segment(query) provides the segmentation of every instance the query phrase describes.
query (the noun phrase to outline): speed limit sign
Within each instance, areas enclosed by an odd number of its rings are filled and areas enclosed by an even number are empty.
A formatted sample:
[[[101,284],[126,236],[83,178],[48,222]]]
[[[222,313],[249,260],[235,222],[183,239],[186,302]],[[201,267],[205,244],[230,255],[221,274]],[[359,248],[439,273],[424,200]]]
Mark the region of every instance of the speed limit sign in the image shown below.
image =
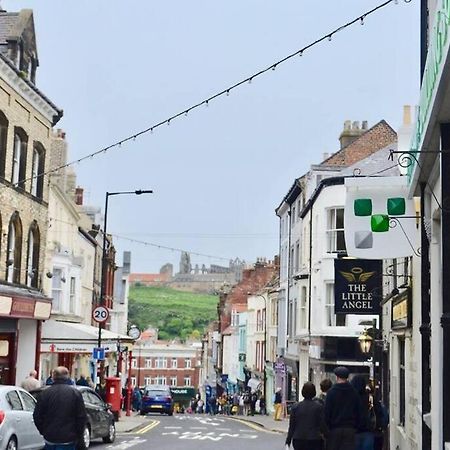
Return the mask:
[[[106,307],[102,306],[97,306],[93,311],[92,316],[95,321],[99,323],[102,323],[106,321],[109,317],[109,311]]]

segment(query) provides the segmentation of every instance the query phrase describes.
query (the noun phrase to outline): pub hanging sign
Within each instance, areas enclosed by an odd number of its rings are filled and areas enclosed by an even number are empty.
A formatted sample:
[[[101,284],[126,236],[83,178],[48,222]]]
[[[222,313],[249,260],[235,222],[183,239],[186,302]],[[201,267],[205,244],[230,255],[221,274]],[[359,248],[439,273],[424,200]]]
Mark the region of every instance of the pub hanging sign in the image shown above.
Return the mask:
[[[382,293],[382,260],[350,259],[335,259],[335,314],[348,314],[371,315],[380,314],[380,301]]]

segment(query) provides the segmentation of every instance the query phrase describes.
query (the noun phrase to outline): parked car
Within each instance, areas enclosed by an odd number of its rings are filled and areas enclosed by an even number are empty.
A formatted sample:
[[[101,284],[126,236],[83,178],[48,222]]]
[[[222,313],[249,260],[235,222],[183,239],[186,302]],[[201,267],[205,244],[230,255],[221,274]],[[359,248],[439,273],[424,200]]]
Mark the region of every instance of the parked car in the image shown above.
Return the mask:
[[[43,437],[40,434],[34,424],[33,417],[33,413],[36,403],[35,399],[27,392],[20,387],[4,385],[0,387],[0,450],[23,450],[42,449],[45,445]]]
[[[81,392],[85,404],[88,420],[86,427],[83,434],[83,441],[80,447],[85,449],[89,448],[91,440],[102,438],[103,442],[108,443],[114,442],[116,435],[115,422],[113,413],[110,410],[110,405],[104,402],[101,398],[92,388],[83,386],[73,386]],[[47,386],[31,392],[34,397],[38,399],[43,390],[50,388]],[[14,449],[6,449],[9,450],[16,450]]]
[[[141,403],[140,414],[143,415],[147,414],[149,412],[158,412],[162,414],[165,413],[169,415],[169,416],[173,415],[174,406],[171,392],[169,386],[153,385],[149,385],[145,387],[144,392]]]

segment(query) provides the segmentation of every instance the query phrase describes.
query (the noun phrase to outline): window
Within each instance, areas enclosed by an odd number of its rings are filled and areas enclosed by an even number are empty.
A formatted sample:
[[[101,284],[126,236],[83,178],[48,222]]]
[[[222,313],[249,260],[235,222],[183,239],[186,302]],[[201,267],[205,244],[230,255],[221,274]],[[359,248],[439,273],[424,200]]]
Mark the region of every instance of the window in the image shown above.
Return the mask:
[[[184,386],[191,386],[191,378],[190,376],[186,376],[185,378],[184,376]]]
[[[278,307],[278,303],[276,298],[272,299],[271,300],[271,325],[273,326],[278,324],[278,316],[277,311]]]
[[[136,387],[136,377],[132,376],[131,379],[131,383],[133,387]]]
[[[35,220],[30,227],[28,235],[28,247],[27,268],[27,272],[26,277],[28,286],[36,288],[38,287],[39,254],[40,246],[40,235],[39,228]]]
[[[151,368],[152,366],[152,362],[151,358],[146,358],[145,361],[145,368]],[[151,383],[147,383],[145,384],[149,384]]]
[[[137,368],[138,364],[137,366],[137,360],[136,358],[132,358],[132,362],[131,367],[133,368]]]
[[[164,357],[159,357],[155,358],[155,368],[167,368],[167,359]]]
[[[7,400],[12,410],[23,410],[22,404],[21,402],[17,391],[11,391],[6,394],[6,396]]]
[[[297,273],[300,269],[301,265],[300,264],[300,242],[298,241],[296,242],[295,257],[295,273]]]
[[[23,130],[17,127],[15,130],[13,152],[12,173],[11,182],[24,190],[25,184],[26,172],[27,150],[27,136]]]
[[[346,316],[340,314],[336,315],[334,311],[334,283],[326,283],[326,300],[325,304],[326,314],[326,321],[325,326],[346,326]]]
[[[5,115],[0,110],[0,178],[5,178],[6,157],[7,153],[7,141],[8,127],[9,123]]]
[[[36,404],[36,402],[33,397],[29,394],[25,392],[20,392],[20,395],[22,399],[26,411],[28,411],[33,412],[35,408]]]
[[[192,366],[192,364],[191,359],[187,358],[185,360],[185,368],[191,368]]]
[[[171,367],[173,368],[177,368],[177,358],[172,358]]]
[[[76,278],[71,276],[70,281],[69,301],[69,312],[74,314],[75,313],[76,293]]]
[[[300,328],[302,329],[306,329],[307,327],[307,290],[305,286],[301,286],[300,307]]]
[[[177,377],[171,377],[170,380],[170,385],[173,386],[177,386]]]
[[[290,250],[289,267],[289,277],[293,277],[292,276],[294,272],[295,257],[295,253],[294,246],[291,246]]]
[[[344,235],[344,208],[332,208],[327,210],[327,253],[345,253],[346,251]]]
[[[166,385],[166,377],[164,376],[158,376],[154,379],[155,383],[155,384],[160,385]]]
[[[234,309],[233,308],[231,315],[231,326],[238,326],[239,322],[239,316],[238,312]]]
[[[405,411],[406,407],[405,400],[405,345],[405,339],[400,338],[398,341],[399,345],[399,405],[399,421],[401,426],[405,426]]]
[[[60,268],[54,268],[52,278],[52,310],[57,312],[61,311],[62,307],[63,294],[62,290],[62,286],[63,270]]]
[[[18,212],[15,212],[11,217],[8,230],[8,234],[6,264],[6,281],[13,283],[20,283],[21,262],[22,246],[22,224]]]
[[[151,384],[151,377],[144,377],[144,383],[146,386]]]
[[[45,150],[40,143],[36,142],[33,149],[32,173],[31,184],[31,194],[38,198],[43,198],[43,185],[44,179],[43,175],[45,167]]]
[[[291,224],[294,225],[296,220],[296,208],[295,203],[292,207],[291,220]]]

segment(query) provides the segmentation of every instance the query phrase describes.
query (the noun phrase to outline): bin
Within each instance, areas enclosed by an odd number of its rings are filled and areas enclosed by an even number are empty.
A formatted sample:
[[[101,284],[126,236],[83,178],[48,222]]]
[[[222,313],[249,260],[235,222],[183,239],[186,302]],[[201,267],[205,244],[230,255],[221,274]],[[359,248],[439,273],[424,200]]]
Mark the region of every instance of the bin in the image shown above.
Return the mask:
[[[117,377],[106,377],[106,402],[111,405],[111,410],[114,415],[116,421],[120,418],[121,402],[121,379]]]

